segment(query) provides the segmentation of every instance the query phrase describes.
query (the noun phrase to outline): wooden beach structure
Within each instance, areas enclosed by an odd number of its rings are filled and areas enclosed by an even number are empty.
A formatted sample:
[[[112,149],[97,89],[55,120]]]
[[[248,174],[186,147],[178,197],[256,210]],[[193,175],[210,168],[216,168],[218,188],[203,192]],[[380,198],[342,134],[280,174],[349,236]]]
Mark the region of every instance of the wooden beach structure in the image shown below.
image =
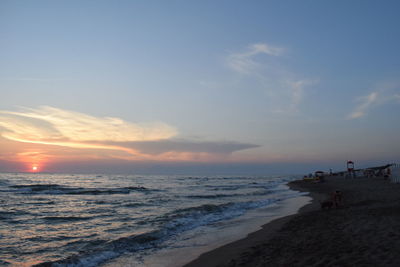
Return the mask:
[[[326,175],[327,176],[340,176],[352,179],[364,177],[383,177],[389,180],[394,183],[400,183],[400,164],[393,163],[379,166],[371,167],[360,169],[354,169],[354,162],[348,160],[347,165],[347,170],[338,172],[330,173],[325,172],[321,171],[316,171],[313,176],[304,176],[303,180],[308,181],[312,181],[317,182]]]

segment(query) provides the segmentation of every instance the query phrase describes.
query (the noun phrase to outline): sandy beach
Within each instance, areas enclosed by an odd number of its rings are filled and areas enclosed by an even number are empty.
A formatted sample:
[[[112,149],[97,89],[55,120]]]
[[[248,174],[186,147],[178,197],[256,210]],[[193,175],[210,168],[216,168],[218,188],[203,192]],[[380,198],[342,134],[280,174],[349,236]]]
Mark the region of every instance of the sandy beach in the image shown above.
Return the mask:
[[[189,267],[212,266],[400,266],[400,184],[394,184],[382,178],[367,178],[347,179],[333,176],[326,178],[325,183],[317,183],[301,181],[292,181],[289,185],[293,190],[308,191],[313,199],[312,203],[302,208],[298,214],[278,219],[263,226],[261,230],[248,235],[248,237],[203,254],[197,259],[184,266]],[[341,190],[343,197],[342,207],[321,209],[320,201],[331,199],[331,194],[336,190]]]

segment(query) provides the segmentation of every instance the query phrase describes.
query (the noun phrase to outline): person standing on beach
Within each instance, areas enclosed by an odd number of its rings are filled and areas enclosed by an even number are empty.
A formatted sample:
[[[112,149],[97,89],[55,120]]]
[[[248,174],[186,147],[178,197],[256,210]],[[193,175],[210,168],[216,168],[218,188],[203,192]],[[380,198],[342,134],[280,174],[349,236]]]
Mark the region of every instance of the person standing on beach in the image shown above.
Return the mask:
[[[332,199],[336,208],[337,208],[342,205],[342,192],[338,190],[336,190],[333,194]]]

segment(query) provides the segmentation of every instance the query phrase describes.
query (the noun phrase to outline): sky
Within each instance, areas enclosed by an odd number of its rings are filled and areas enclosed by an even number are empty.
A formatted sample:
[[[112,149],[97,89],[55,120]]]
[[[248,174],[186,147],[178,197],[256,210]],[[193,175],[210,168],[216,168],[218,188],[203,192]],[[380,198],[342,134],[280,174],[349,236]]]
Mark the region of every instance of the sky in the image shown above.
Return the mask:
[[[400,22],[398,1],[237,1],[12,1],[2,0],[0,7],[0,171],[158,173],[244,173],[249,174],[296,173],[324,169],[343,170],[347,160],[353,160],[357,168],[400,161],[400,152]]]

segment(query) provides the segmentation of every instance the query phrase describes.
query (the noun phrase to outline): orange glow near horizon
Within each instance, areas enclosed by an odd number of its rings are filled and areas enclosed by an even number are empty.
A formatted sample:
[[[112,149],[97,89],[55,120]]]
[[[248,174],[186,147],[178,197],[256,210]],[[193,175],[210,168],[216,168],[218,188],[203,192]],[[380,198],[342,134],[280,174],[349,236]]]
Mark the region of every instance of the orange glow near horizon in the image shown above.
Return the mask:
[[[40,171],[40,168],[38,164],[33,164],[35,165],[31,165],[30,169],[30,173],[31,172],[35,173]]]
[[[43,171],[44,167],[49,161],[48,156],[45,151],[39,150],[35,150],[33,151],[29,151],[17,153],[16,157],[16,161],[17,161],[23,164],[23,171],[25,172],[29,172],[34,173]]]
[[[235,143],[237,142],[188,140],[178,138],[178,130],[173,127],[161,122],[141,123],[128,122],[116,117],[97,117],[82,113],[47,106],[43,106],[35,109],[24,109],[20,112],[0,110],[0,148],[0,159],[17,163],[21,171],[35,173],[54,169],[53,163],[92,161],[139,161],[172,162],[178,161],[189,162],[202,162],[231,161],[233,152],[254,147],[258,145]]]

